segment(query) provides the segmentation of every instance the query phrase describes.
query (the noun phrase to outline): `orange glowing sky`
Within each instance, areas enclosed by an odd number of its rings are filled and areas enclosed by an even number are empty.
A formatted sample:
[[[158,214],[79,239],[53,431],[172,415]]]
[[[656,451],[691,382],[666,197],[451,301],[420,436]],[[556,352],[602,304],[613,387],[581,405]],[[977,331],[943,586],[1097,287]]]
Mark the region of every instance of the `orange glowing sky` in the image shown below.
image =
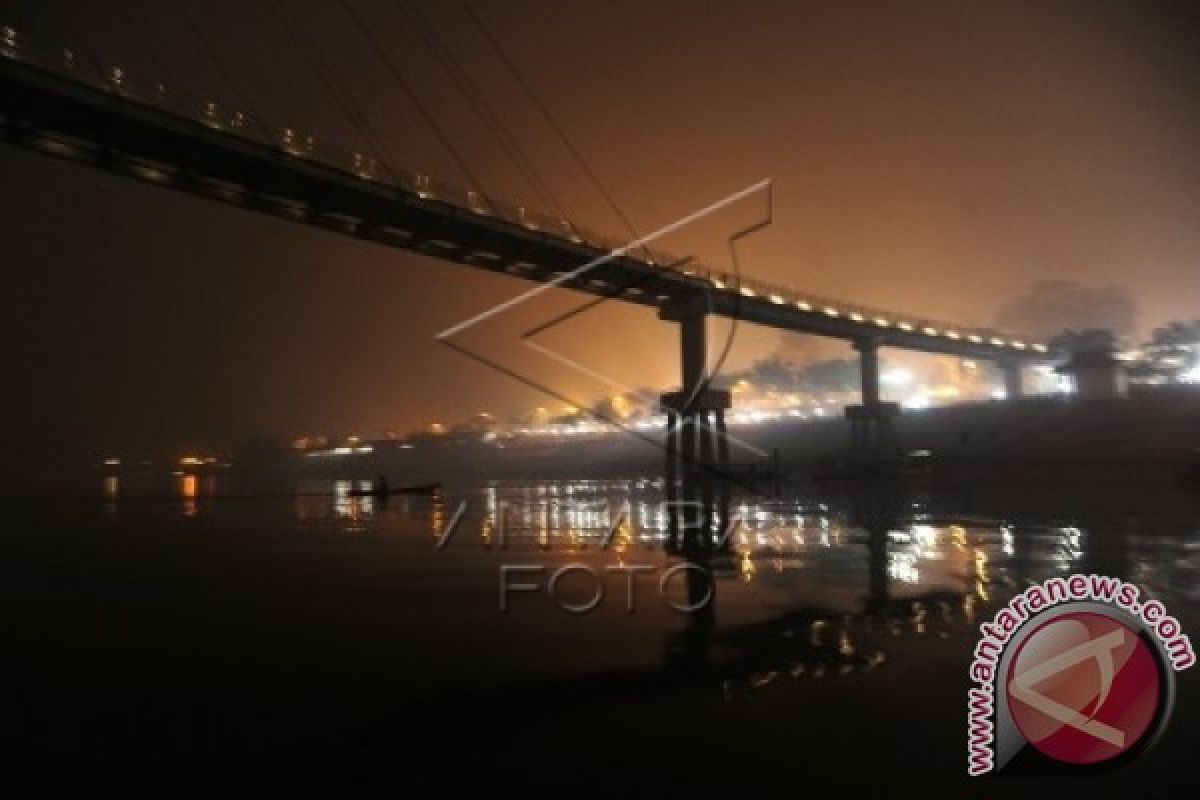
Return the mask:
[[[1196,22],[1187,5],[1106,2],[870,3],[519,2],[476,4],[641,231],[653,229],[765,177],[775,181],[775,224],[745,245],[743,266],[750,274],[816,292],[936,318],[985,323],[1033,281],[1050,278],[1127,286],[1136,298],[1142,332],[1167,319],[1200,317],[1200,76]],[[425,422],[544,405],[544,397],[435,344],[432,334],[523,289],[522,283],[135,185],[10,149],[3,150],[6,277],[15,288],[17,311],[5,320],[7,341],[20,343],[12,370],[32,392],[14,399],[9,418],[99,450],[133,443],[211,449],[255,433],[405,429]],[[419,6],[492,101],[577,218],[596,229],[624,233],[593,189],[452,6],[420,2]],[[462,179],[331,5],[305,1],[294,6],[402,163],[458,182]],[[220,14],[238,22],[229,46],[248,76],[246,90],[281,116],[303,117],[322,139],[352,141],[356,133],[299,69],[263,11],[219,2]],[[605,307],[551,335],[554,346],[631,386],[675,382],[675,332],[644,309]],[[529,192],[430,56],[401,27],[388,3],[356,2],[396,50],[396,57],[492,193],[518,199]],[[122,19],[64,2],[1,2],[0,17],[56,40],[70,40],[71,24],[122,53],[141,52]],[[522,349],[514,333],[578,301],[563,295],[497,323],[482,338],[490,352],[573,394],[589,397],[606,389]],[[216,81],[186,24],[156,4],[132,2],[168,71],[192,82]],[[722,264],[724,236],[759,213],[747,203],[664,243]],[[778,333],[740,330],[731,367],[781,347]],[[153,69],[149,57],[131,58],[130,69]]]

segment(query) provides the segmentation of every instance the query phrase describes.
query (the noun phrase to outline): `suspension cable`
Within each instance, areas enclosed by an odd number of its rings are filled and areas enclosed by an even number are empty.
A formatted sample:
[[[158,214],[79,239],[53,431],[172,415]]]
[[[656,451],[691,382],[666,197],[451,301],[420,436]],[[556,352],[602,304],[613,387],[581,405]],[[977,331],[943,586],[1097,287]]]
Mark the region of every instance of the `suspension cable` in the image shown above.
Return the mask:
[[[245,36],[240,39],[233,32],[235,27],[242,33],[244,26],[231,26],[218,0],[209,0],[206,7],[217,28],[219,34],[224,41],[229,43],[231,51],[230,57],[244,66],[242,71],[250,82],[260,87],[272,85],[270,79],[265,80],[260,64],[254,58],[254,48],[245,47]],[[296,104],[290,101],[286,92],[273,91],[268,94],[277,101],[270,112],[279,114],[279,119],[288,120],[289,124],[280,125],[281,128],[290,128],[306,118],[304,113],[298,110]],[[263,104],[256,107],[267,110]]]
[[[138,16],[131,7],[129,0],[121,0],[117,3],[119,12],[131,34],[137,48],[144,52],[150,66],[157,74],[157,80],[162,86],[166,85],[168,78],[165,64],[153,42],[152,37],[148,36]]]
[[[454,83],[459,92],[491,132],[514,167],[549,210],[553,210],[560,219],[568,221],[569,215],[558,198],[543,179],[527,154],[521,147],[516,138],[488,102],[485,94],[473,80],[448,48],[440,39],[427,18],[416,8],[400,0],[394,0],[396,6],[435,57]]]
[[[574,144],[567,133],[507,52],[481,19],[468,5],[460,3],[460,8],[471,20],[476,28],[525,93],[592,184],[635,241],[642,238],[632,223],[600,179],[585,157]],[[649,250],[643,245],[643,253],[650,259]]]
[[[298,53],[299,60],[313,72],[318,81],[333,98],[348,122],[358,135],[363,144],[374,153],[382,168],[398,184],[400,178],[393,168],[391,155],[380,141],[370,120],[355,101],[351,92],[342,86],[332,68],[322,55],[319,48],[297,20],[294,25],[278,0],[271,0],[268,6],[277,22]]]
[[[387,54],[376,37],[347,0],[339,0],[341,6],[377,58],[386,68],[418,113],[471,185],[486,196],[481,183],[476,177],[458,150],[450,140],[434,116],[421,100],[394,62]]]
[[[276,142],[276,135],[260,114],[253,112],[254,107],[235,72],[219,54],[219,50],[205,31],[202,25],[197,24],[195,17],[187,10],[188,4],[182,1],[178,6],[183,14],[190,19],[191,23],[188,27],[192,30],[204,54],[216,67],[218,72],[234,96],[235,100],[245,108],[250,116],[266,136],[268,141]]]

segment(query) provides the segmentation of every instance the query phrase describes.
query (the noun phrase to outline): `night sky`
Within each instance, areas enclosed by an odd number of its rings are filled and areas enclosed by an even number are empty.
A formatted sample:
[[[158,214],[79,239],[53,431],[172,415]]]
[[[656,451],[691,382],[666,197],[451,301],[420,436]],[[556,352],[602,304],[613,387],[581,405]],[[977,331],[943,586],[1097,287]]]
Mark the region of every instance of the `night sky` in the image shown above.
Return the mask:
[[[775,223],[743,249],[745,272],[812,291],[935,318],[985,324],[1032,282],[1051,278],[1130,288],[1142,333],[1169,319],[1196,317],[1200,290],[1200,30],[1189,4],[1086,2],[524,2],[472,4],[523,71],[639,231],[649,231],[766,177],[775,180]],[[548,403],[548,399],[435,343],[433,334],[526,288],[527,284],[157,189],[4,146],[0,151],[6,343],[5,463],[68,454],[229,449],[251,434],[399,431],[488,410],[499,415]],[[278,25],[277,9],[315,41],[396,162],[461,184],[466,182],[335,2],[65,2],[0,0],[0,22],[57,46],[80,42],[138,75],[162,72],[164,82],[223,97],[243,95],[268,118],[356,148],[361,138]],[[352,0],[489,193],[511,199],[533,194],[403,15],[414,8],[493,105],[576,221],[617,236],[626,231],[454,3]],[[677,382],[675,331],[647,309],[604,307],[552,334],[547,343],[629,384],[666,387]],[[580,301],[566,292],[496,323],[476,338],[493,354],[582,399],[605,388],[547,362],[515,341],[516,332]],[[727,266],[722,237],[761,213],[749,202],[662,243],[669,249]],[[790,345],[774,332],[742,329],[731,367]]]

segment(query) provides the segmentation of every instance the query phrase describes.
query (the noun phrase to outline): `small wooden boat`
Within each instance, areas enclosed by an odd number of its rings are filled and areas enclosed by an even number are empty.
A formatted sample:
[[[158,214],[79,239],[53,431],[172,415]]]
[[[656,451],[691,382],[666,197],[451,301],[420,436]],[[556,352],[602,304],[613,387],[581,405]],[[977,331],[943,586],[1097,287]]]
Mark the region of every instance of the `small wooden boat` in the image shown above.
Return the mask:
[[[373,487],[366,489],[351,489],[346,492],[348,497],[369,497],[376,498],[401,495],[431,495],[441,491],[441,482],[434,483],[395,487]]]

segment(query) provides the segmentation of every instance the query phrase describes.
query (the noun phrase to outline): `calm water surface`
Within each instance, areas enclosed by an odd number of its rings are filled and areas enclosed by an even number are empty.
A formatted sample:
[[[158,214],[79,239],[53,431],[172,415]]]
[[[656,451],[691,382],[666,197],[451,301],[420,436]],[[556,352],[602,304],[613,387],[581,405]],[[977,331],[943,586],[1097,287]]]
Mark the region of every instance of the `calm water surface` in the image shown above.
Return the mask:
[[[1065,792],[1166,794],[1196,776],[1191,744],[1200,732],[1200,685],[1190,672],[1180,675],[1178,708],[1161,746],[1121,770],[1067,779],[1021,772],[969,785],[965,778],[965,694],[976,625],[1027,583],[1083,570],[1133,579],[1180,617],[1194,638],[1200,630],[1200,516],[1196,496],[1163,486],[1024,487],[1017,489],[792,488],[780,500],[733,496],[730,547],[712,558],[715,592],[712,620],[672,608],[687,601],[687,576],[668,542],[661,486],[645,479],[452,486],[434,497],[353,498],[349,482],[313,483],[294,496],[237,497],[226,486],[199,481],[166,497],[132,497],[110,486],[105,500],[8,503],[0,595],[6,636],[3,758],[50,786],[65,779],[105,792],[151,795],[233,782],[294,794],[338,788],[368,790],[486,778],[497,786],[581,797],[660,786],[702,793],[729,789],[954,796],[1034,790],[1053,780]],[[502,592],[505,566],[522,568],[506,580],[536,589]],[[457,515],[454,533],[440,550],[437,537]],[[563,610],[594,602],[588,614]]]

